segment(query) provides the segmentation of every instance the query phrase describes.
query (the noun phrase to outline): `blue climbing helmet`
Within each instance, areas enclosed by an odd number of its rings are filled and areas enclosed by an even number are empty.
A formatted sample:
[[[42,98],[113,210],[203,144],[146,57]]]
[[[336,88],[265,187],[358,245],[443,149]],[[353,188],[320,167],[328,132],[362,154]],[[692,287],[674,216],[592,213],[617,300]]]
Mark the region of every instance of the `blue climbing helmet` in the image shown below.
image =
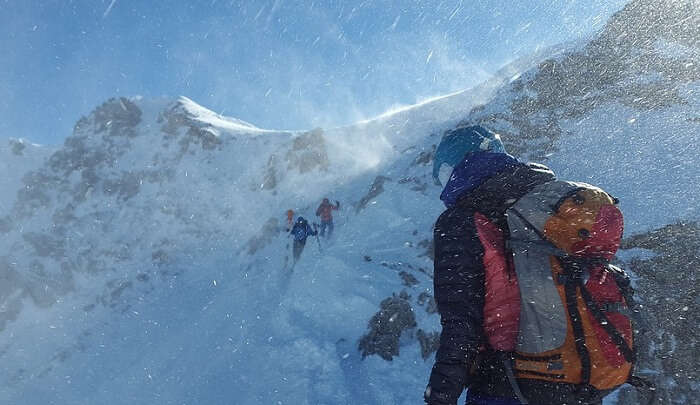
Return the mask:
[[[300,215],[297,219],[297,223],[302,224],[306,223],[307,221],[301,216]]]
[[[485,152],[501,153],[506,154],[505,148],[501,140],[499,135],[489,130],[477,125],[478,126],[462,126],[448,131],[443,137],[435,153],[433,165],[433,177],[436,183],[443,186],[447,184],[453,170],[464,158],[467,154],[480,151]]]

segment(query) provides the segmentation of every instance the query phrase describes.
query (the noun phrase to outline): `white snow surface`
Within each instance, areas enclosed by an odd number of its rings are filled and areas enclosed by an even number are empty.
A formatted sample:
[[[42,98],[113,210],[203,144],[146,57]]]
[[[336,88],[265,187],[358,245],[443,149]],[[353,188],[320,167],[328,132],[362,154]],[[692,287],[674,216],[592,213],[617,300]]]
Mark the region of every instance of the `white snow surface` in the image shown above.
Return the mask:
[[[67,176],[70,186],[50,190],[50,209],[39,209],[15,227],[0,244],[7,268],[18,273],[18,290],[3,303],[9,308],[21,299],[21,313],[0,332],[0,402],[31,404],[157,403],[162,404],[203,403],[213,404],[294,403],[414,403],[420,398],[431,364],[421,358],[419,346],[413,340],[392,363],[373,356],[361,361],[356,345],[380,301],[403,288],[397,272],[380,264],[408,263],[429,270],[432,263],[415,246],[430,235],[433,220],[441,210],[434,197],[440,190],[430,183],[424,192],[409,190],[415,183],[398,184],[403,177],[426,176],[428,167],[411,165],[417,154],[437,141],[437,135],[422,136],[426,127],[438,133],[447,125],[418,123],[419,133],[399,131],[395,122],[365,124],[358,128],[336,129],[325,134],[330,167],[302,174],[292,169],[279,174],[274,191],[260,189],[271,152],[284,157],[301,133],[259,131],[217,126],[218,121],[190,104],[185,105],[204,129],[214,129],[222,143],[214,151],[192,144],[182,153],[183,129],[176,143],[162,133],[161,109],[180,111],[182,99],[168,105],[133,99],[144,113],[134,135],[114,157],[116,165],[101,164],[95,169],[102,180],[124,179],[125,173],[140,176],[138,193],[126,199],[101,184],[76,195],[83,177],[74,171]],[[271,216],[281,220],[288,207],[313,220],[316,205],[324,195],[340,200],[343,208],[336,215],[336,236],[322,243],[322,255],[315,239],[309,239],[304,255],[293,271],[283,269],[290,245],[283,232],[251,256],[246,244]],[[76,204],[60,252],[37,258],[35,248],[22,241],[27,233],[50,234],[54,207]],[[366,193],[378,173],[390,177],[383,192],[357,214],[352,205]],[[88,150],[99,150],[106,138],[93,116],[85,132],[79,132]],[[416,306],[416,319],[431,330],[438,329],[438,319]],[[421,285],[410,290],[414,298],[431,284],[428,274],[416,273]],[[72,265],[67,282],[60,262]]]
[[[74,136],[84,147],[82,157],[102,150],[111,153],[92,167],[88,161],[45,190],[46,204],[33,208],[0,239],[0,270],[7,275],[0,315],[20,307],[15,320],[9,317],[0,335],[0,404],[420,404],[433,359],[422,359],[414,329],[404,333],[399,355],[389,362],[373,355],[361,360],[356,345],[383,299],[404,290],[410,295],[419,329],[439,332],[439,319],[416,301],[421,292],[432,293],[432,264],[420,242],[431,239],[432,225],[443,208],[430,175],[431,166],[420,163],[421,154],[430,152],[444,130],[453,126],[476,105],[487,101],[500,81],[350,126],[323,132],[329,167],[300,171],[286,158],[301,152],[294,146],[306,136],[301,132],[263,130],[245,122],[216,114],[183,97],[174,102],[131,99],[143,113],[132,135],[110,135],[112,120],[103,125],[94,115]],[[621,200],[629,233],[678,221],[698,218],[697,122],[687,112],[699,110],[697,97],[689,97],[693,104],[644,113],[616,105],[605,105],[582,121],[567,123],[571,135],[561,140],[560,149],[548,162],[562,178],[599,184]],[[260,231],[272,217],[282,223],[289,207],[313,221],[316,205],[324,196],[341,201],[334,237],[319,244],[311,237],[296,268],[285,267],[290,243],[284,233]],[[41,174],[50,171],[43,154],[24,166],[12,163],[21,158],[0,147],[1,168],[16,175],[3,177],[0,217],[26,208],[14,196],[22,175],[29,169]],[[166,134],[163,116],[165,111],[183,112],[191,125]],[[360,207],[360,202],[378,176],[385,176],[383,191]],[[417,278],[417,286],[404,286],[398,273],[404,269]],[[266,173],[275,166],[275,188],[266,188]],[[30,243],[39,235],[48,235],[48,248]],[[208,133],[215,138],[212,148],[204,148]],[[517,75],[509,70],[503,79]]]
[[[183,109],[193,115],[196,120],[216,128],[221,128],[229,131],[248,132],[248,133],[255,132],[273,132],[275,131],[264,130],[244,121],[237,119],[223,116],[203,107],[186,97],[182,96],[178,100],[178,102]]]

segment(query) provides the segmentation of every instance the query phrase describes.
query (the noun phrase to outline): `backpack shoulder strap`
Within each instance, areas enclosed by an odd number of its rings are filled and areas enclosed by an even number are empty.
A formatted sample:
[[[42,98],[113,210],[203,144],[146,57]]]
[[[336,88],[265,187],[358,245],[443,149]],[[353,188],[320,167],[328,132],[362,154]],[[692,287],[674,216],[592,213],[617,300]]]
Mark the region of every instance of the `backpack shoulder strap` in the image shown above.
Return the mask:
[[[614,279],[629,309],[636,312],[636,302],[634,298],[634,288],[632,287],[630,278],[624,270],[614,265],[608,264],[606,268],[614,277]]]
[[[627,362],[634,363],[636,356],[636,351],[628,345],[624,338],[610,321],[604,311],[596,304],[588,290],[580,280],[579,285],[580,291],[586,305],[594,317],[611,338],[622,354]]]

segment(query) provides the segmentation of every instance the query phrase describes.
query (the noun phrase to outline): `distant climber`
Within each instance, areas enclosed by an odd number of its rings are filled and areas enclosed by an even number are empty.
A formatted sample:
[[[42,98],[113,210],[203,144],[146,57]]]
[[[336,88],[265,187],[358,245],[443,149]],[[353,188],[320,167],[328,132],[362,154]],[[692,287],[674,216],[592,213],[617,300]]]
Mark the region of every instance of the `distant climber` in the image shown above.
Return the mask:
[[[304,249],[307,237],[317,235],[317,231],[314,230],[303,217],[300,216],[292,228],[289,234],[294,237],[293,252],[294,263],[296,263]]]
[[[320,231],[320,236],[324,236],[326,233],[326,229],[328,229],[327,237],[330,237],[333,231],[334,225],[333,223],[332,210],[338,210],[340,206],[339,201],[335,201],[336,205],[333,205],[330,203],[328,198],[324,198],[322,202],[316,211],[316,216],[319,216],[321,220]]]
[[[289,232],[294,224],[294,212],[292,209],[288,209],[286,213],[287,217],[286,226],[286,231]]]

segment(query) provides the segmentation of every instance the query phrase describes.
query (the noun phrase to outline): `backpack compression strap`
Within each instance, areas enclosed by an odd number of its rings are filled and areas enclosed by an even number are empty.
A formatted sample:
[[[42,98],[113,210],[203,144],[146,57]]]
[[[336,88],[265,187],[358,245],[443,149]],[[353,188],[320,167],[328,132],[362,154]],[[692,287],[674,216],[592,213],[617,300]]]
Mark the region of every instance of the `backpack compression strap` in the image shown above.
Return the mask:
[[[609,320],[607,316],[604,312],[594,301],[589,291],[585,287],[581,281],[579,287],[587,307],[590,309],[594,317],[608,334],[628,363],[634,363],[636,356],[636,351],[630,347],[620,333]]]
[[[581,371],[582,385],[587,387],[590,383],[591,371],[591,364],[590,355],[585,344],[585,334],[582,319],[577,302],[577,290],[581,284],[580,280],[581,274],[572,266],[565,264],[565,260],[559,258],[562,267],[566,276],[564,286],[566,306],[573,330],[575,346],[581,362]]]

